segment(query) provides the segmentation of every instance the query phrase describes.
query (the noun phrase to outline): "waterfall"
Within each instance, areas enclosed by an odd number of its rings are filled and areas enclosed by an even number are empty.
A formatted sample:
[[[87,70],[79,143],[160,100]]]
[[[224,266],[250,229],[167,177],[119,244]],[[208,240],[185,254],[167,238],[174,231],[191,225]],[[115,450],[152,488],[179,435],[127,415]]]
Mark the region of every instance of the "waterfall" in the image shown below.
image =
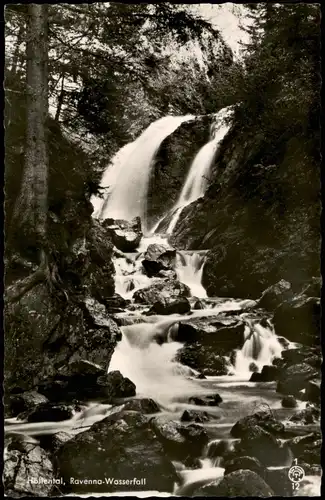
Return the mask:
[[[244,333],[245,341],[241,350],[237,351],[235,362],[235,371],[237,374],[246,375],[250,373],[250,366],[253,362],[260,371],[264,365],[271,365],[274,358],[277,357],[281,357],[283,347],[270,324],[269,327],[264,327],[258,323],[246,325]]]
[[[94,216],[102,218],[110,218],[130,220],[139,215],[145,228],[146,224],[146,212],[147,194],[151,168],[156,154],[162,142],[180,126],[183,122],[195,119],[194,115],[187,115],[185,116],[166,116],[154,122],[133,142],[123,147],[118,153],[102,177],[101,186],[107,190],[106,198],[102,199],[97,197],[93,197],[92,201],[95,211]]]
[[[196,200],[204,195],[208,185],[211,166],[216,155],[219,146],[230,128],[230,124],[226,122],[226,118],[230,118],[233,113],[233,106],[229,106],[220,110],[215,116],[215,122],[211,128],[212,136],[209,142],[204,145],[199,151],[193,160],[183,187],[177,202],[170,212],[172,216],[171,220],[167,229],[167,234],[172,234],[177,223],[184,208]],[[161,221],[165,219],[166,213],[156,225],[153,231],[157,230]]]
[[[206,298],[207,296],[206,291],[201,283],[204,264],[205,258],[205,253],[191,252],[177,252],[176,263],[175,269],[179,280],[190,288],[192,296],[200,298]]]

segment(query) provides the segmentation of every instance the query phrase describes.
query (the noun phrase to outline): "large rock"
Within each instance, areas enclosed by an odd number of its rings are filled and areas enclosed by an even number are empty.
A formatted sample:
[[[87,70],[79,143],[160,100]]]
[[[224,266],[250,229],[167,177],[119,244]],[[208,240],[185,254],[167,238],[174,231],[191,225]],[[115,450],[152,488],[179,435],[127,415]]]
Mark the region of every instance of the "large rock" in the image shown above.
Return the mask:
[[[25,419],[29,422],[42,422],[46,421],[55,422],[63,421],[72,418],[76,410],[81,409],[74,405],[60,404],[46,403],[42,403],[33,410],[29,412],[24,412],[19,414],[18,418],[25,420]]]
[[[220,353],[224,352],[228,352],[234,349],[242,347],[244,340],[244,333],[245,325],[235,320],[222,318],[214,317],[203,317],[182,319],[179,324],[178,330],[173,332],[173,340],[190,344],[196,342],[211,348],[216,348]]]
[[[288,281],[281,280],[274,285],[272,285],[265,290],[260,298],[258,302],[258,306],[267,310],[273,311],[277,307],[283,302],[287,300],[293,296],[291,285]]]
[[[214,352],[208,347],[203,346],[198,343],[195,343],[190,345],[186,345],[178,350],[176,357],[176,360],[182,364],[191,368],[201,371],[203,375],[211,376],[226,375],[229,369],[229,362],[225,357],[221,356]]]
[[[162,301],[166,298],[167,299],[177,299],[181,297],[188,297],[191,295],[190,290],[188,286],[176,280],[164,279],[160,280],[157,280],[151,285],[149,287],[138,290],[133,294],[133,296],[135,303],[145,304],[149,304],[153,305],[156,301]]]
[[[174,483],[177,479],[174,467],[166,456],[162,445],[144,416],[138,412],[130,411],[123,411],[112,415],[98,423],[94,424],[89,430],[78,435],[60,448],[57,457],[59,474],[65,480],[64,492],[85,493],[94,492],[98,493],[124,491],[154,490],[172,492]],[[119,482],[113,484],[106,484],[105,478],[113,478]],[[145,479],[145,484],[134,484],[133,478]],[[97,480],[97,484],[83,484],[84,479]],[[74,482],[70,483],[70,478],[74,478]]]
[[[167,453],[174,459],[183,460],[187,457],[199,457],[207,444],[209,439],[205,430],[201,425],[195,424],[184,425],[172,420],[168,420],[163,416],[152,419],[151,424],[158,438],[163,445]]]
[[[282,465],[289,456],[289,452],[288,448],[281,444],[271,433],[257,425],[250,428],[248,432],[242,437],[240,444],[240,449],[245,455],[254,457],[260,461],[265,467]]]
[[[56,489],[56,483],[59,488],[62,482],[56,478],[53,465],[46,452],[39,446],[33,443],[29,443],[25,438],[19,436],[10,437],[7,443],[7,449],[4,458],[3,483],[6,495],[13,497],[29,496],[34,497],[47,497],[54,493],[59,493],[60,489]]]
[[[261,373],[254,372],[251,377],[249,381],[262,382],[268,382],[277,380],[280,372],[279,368],[275,366],[271,365],[264,365],[262,369]]]
[[[160,244],[150,244],[147,249],[144,255],[144,259],[142,260],[142,264],[145,270],[146,274],[150,277],[155,276],[161,271],[167,270],[171,270],[174,268],[176,256],[176,250]]]
[[[230,432],[234,438],[242,438],[250,434],[251,429],[258,426],[275,436],[281,436],[284,431],[284,425],[280,421],[276,419],[267,411],[261,411],[248,416],[241,419],[233,426]]]
[[[294,423],[305,425],[315,424],[320,422],[320,418],[321,414],[320,409],[317,408],[312,405],[308,406],[308,403],[307,406],[304,410],[300,410],[295,413],[291,416],[289,420]]]
[[[288,444],[293,452],[294,457],[298,459],[298,462],[302,461],[307,463],[316,465],[320,464],[321,456],[322,436],[320,432],[314,432],[301,437],[296,437],[290,440],[289,440]]]
[[[229,474],[237,470],[241,469],[250,470],[257,473],[258,475],[263,476],[265,468],[256,458],[248,456],[242,456],[231,459],[233,460],[227,461],[224,465],[225,471],[225,475]]]
[[[241,469],[227,474],[218,484],[209,486],[209,496],[229,498],[227,497],[269,497],[274,496],[274,493],[268,484],[256,473],[250,470],[245,469]]]
[[[105,375],[100,377],[100,379],[97,379],[97,383],[105,388],[105,392],[107,392],[107,396],[109,401],[113,401],[117,398],[124,398],[131,397],[136,395],[136,387],[134,383],[129,379],[125,377],[118,371],[112,371]]]
[[[159,300],[155,302],[149,312],[155,314],[163,315],[176,314],[185,314],[190,312],[191,308],[190,304],[187,298],[181,297],[175,299],[164,297]]]
[[[273,491],[275,496],[282,497],[291,497],[293,492],[293,485],[288,475],[289,467],[284,467],[280,468],[267,468],[265,469],[263,477],[266,483],[270,486]]]
[[[296,297],[291,301],[285,302],[276,309],[274,316],[274,325],[276,333],[283,336],[289,340],[294,342],[298,342],[310,346],[320,344],[320,299],[303,295]]]
[[[305,395],[306,400],[311,402],[313,403],[320,404],[321,400],[321,379],[316,379],[314,380],[309,380],[306,386],[306,390]]]
[[[8,414],[15,416],[20,413],[33,411],[38,405],[43,404],[47,404],[48,400],[44,395],[39,393],[36,391],[28,391],[18,394],[14,394],[10,396],[5,400],[5,404],[7,407]]]
[[[104,226],[110,235],[113,243],[117,248],[123,252],[131,252],[135,251],[138,247],[142,238],[141,221],[139,217],[137,217],[130,222],[125,220],[120,220],[106,219],[102,222]]]
[[[299,396],[299,392],[303,389],[305,389],[308,381],[315,378],[319,377],[319,372],[309,365],[305,363],[298,364],[292,365],[282,370],[280,376],[277,386],[277,392],[284,394],[290,395]]]

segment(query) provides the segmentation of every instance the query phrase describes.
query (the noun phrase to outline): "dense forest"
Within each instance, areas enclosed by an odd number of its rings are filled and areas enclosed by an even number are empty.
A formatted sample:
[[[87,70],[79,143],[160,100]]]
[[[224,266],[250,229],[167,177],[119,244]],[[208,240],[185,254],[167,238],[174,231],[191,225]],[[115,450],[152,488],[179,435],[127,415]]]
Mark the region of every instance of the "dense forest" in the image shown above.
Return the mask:
[[[209,6],[225,16],[230,9],[243,35],[238,52],[232,49],[216,19],[206,16],[203,4],[101,2],[84,4],[7,4],[5,11],[5,275],[5,361],[4,365],[5,447],[4,483],[7,494],[15,497],[138,491],[187,496],[293,496],[295,488],[305,495],[318,496],[320,477],[320,297],[321,289],[320,266],[320,5],[316,3],[254,3]],[[146,221],[138,211],[130,221],[110,214],[106,205],[121,192],[138,207],[138,182],[142,182]],[[289,473],[297,462],[303,470],[302,478],[295,482]],[[127,159],[124,170],[118,171],[117,152]],[[99,476],[128,482],[98,484]],[[118,174],[111,187],[105,184],[113,168]],[[141,174],[141,166],[147,164],[148,178]],[[43,478],[45,482],[30,482],[29,477]],[[82,482],[85,477],[92,479],[91,488]],[[94,200],[103,207],[97,215]]]

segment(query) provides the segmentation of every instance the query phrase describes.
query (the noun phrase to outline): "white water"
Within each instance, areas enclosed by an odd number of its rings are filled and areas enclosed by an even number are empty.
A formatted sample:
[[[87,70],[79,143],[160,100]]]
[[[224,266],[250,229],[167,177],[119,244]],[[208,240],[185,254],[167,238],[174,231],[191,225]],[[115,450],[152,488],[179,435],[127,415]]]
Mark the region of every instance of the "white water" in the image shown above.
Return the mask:
[[[264,365],[271,365],[274,358],[276,357],[280,357],[283,350],[283,346],[278,339],[271,324],[270,323],[269,328],[263,326],[258,323],[252,324],[250,321],[245,328],[245,342],[241,350],[237,351],[235,365],[234,369],[235,373],[239,374],[245,377],[251,375],[250,364],[253,363],[258,366],[259,372]]]
[[[185,116],[166,116],[154,122],[132,143],[125,146],[120,151],[104,174],[100,185],[105,187],[109,184],[109,190],[105,200],[96,198],[92,199],[95,210],[96,216],[102,218],[110,218],[130,220],[140,215],[144,229],[146,226],[146,201],[151,168],[156,154],[163,140],[175,131],[183,122],[193,120],[196,116],[190,115]]]
[[[179,281],[185,284],[190,288],[192,296],[200,298],[206,298],[207,296],[206,291],[201,283],[205,257],[206,256],[195,252],[191,253],[179,252],[178,251],[176,259],[176,268],[175,268]]]
[[[230,117],[233,112],[233,107],[229,106],[220,110],[215,116],[215,123],[213,127],[213,136],[211,140],[200,149],[193,161],[178,200],[171,211],[173,215],[166,232],[171,235],[177,223],[184,208],[205,194],[209,181],[209,177],[211,166],[218,150],[218,148],[230,128],[230,124],[225,122],[225,119]],[[159,223],[165,218],[165,214],[162,219],[155,226],[154,230],[158,229]]]

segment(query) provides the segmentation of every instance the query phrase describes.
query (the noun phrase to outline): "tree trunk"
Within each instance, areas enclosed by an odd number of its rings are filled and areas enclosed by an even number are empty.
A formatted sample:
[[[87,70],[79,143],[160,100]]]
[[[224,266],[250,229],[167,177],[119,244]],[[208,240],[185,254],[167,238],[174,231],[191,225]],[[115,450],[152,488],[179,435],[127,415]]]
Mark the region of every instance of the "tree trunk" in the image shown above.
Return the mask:
[[[29,242],[42,254],[46,245],[46,239],[48,188],[48,158],[46,124],[48,112],[48,76],[47,72],[48,50],[48,6],[39,4],[28,4],[26,53],[27,59],[26,77],[27,81],[27,124],[26,139],[25,162],[20,195],[17,200],[13,218],[12,228],[20,237],[28,237]]]

